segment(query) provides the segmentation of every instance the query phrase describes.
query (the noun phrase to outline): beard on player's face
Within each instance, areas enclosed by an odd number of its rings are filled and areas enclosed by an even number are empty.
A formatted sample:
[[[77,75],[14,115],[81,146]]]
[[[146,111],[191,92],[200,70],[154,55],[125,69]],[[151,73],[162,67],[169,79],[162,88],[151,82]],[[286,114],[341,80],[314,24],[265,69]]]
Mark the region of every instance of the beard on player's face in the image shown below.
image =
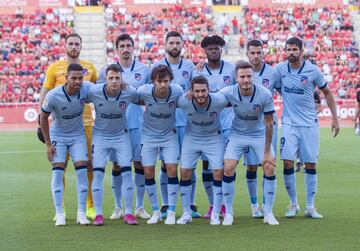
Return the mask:
[[[207,102],[208,96],[202,95],[201,96],[195,97],[196,103],[199,103],[197,104],[202,105],[206,103]]]
[[[74,49],[73,50],[67,51],[67,56],[70,58],[75,59],[79,57],[80,52]]]
[[[300,56],[291,55],[290,54],[287,58],[289,62],[294,63],[299,61],[300,60]]]
[[[170,50],[167,50],[167,52],[172,58],[176,58],[180,56],[181,52],[181,50],[176,49],[178,48],[174,48]]]

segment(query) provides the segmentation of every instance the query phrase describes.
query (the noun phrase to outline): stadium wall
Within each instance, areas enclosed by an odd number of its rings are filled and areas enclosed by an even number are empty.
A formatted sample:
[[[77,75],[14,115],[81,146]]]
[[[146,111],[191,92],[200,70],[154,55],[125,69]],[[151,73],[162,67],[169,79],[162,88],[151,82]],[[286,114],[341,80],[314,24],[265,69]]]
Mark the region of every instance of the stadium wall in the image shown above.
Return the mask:
[[[38,111],[39,109],[38,104],[30,103],[5,103],[0,105],[0,130],[11,130],[32,129],[37,127]],[[356,100],[337,100],[338,109],[337,113],[339,118],[341,122],[341,127],[351,127],[353,124],[352,120],[354,116],[355,112],[354,104]],[[319,114],[320,124],[323,127],[329,127],[331,120],[331,114],[330,109],[326,106],[324,106],[321,113]],[[281,117],[282,109],[282,101],[275,101],[275,109],[279,118]]]

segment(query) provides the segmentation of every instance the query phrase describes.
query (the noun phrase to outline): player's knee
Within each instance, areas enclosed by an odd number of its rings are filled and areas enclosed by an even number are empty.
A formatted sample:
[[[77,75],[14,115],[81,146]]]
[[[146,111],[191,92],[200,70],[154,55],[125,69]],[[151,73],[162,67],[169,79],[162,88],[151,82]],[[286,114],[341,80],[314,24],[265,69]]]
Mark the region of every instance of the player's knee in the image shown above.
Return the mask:
[[[289,169],[294,167],[294,161],[290,160],[285,160],[283,161],[284,167],[285,169]]]
[[[135,169],[138,169],[143,170],[143,167],[140,161],[134,161],[134,165]]]
[[[252,172],[256,172],[258,167],[259,166],[253,165],[248,165],[247,168],[248,171]]]
[[[74,163],[75,168],[78,167],[82,166],[87,167],[89,166],[87,166],[88,162],[86,161],[79,161]]]
[[[115,163],[114,162],[112,170],[116,172],[120,172],[121,170],[120,166]]]
[[[224,169],[216,169],[214,170],[213,171],[213,176],[214,180],[222,180],[224,173]]]
[[[182,167],[181,172],[181,179],[184,180],[189,180],[191,179],[193,170],[191,169],[183,169]]]
[[[316,169],[316,164],[314,163],[305,163],[305,168],[308,169]]]
[[[153,179],[155,176],[155,167],[152,168],[150,167],[146,168],[144,168],[144,175],[145,179]]]
[[[263,169],[264,171],[265,176],[270,177],[274,175],[275,175],[275,167],[271,165],[264,165]]]
[[[209,162],[207,160],[203,160],[202,165],[203,163],[203,170],[208,170],[209,166]]]
[[[177,165],[175,164],[166,164],[166,168],[168,177],[177,177]]]

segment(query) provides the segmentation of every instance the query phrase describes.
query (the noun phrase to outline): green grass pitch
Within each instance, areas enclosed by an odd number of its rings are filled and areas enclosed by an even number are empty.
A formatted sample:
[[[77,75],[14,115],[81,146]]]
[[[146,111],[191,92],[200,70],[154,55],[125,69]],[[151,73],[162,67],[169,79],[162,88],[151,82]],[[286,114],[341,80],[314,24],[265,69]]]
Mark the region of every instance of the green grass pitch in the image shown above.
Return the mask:
[[[196,218],[191,224],[183,226],[148,225],[142,220],[138,226],[128,226],[119,221],[106,220],[104,227],[84,226],[75,225],[76,209],[75,176],[73,167],[66,170],[67,184],[65,195],[65,201],[67,216],[67,227],[55,228],[52,221],[54,210],[50,190],[51,168],[45,156],[44,147],[36,138],[35,132],[0,132],[0,217],[0,250],[134,250],[266,250],[270,249],[285,250],[360,250],[360,222],[359,218],[360,206],[359,186],[360,176],[360,137],[355,137],[353,129],[343,129],[338,137],[333,139],[329,129],[321,129],[321,142],[318,169],[319,184],[316,199],[316,206],[325,219],[314,220],[303,217],[305,203],[304,176],[302,172],[297,174],[298,197],[301,208],[301,214],[293,219],[286,219],[284,215],[289,202],[283,183],[282,166],[278,160],[277,178],[277,192],[274,213],[280,223],[279,227],[264,225],[261,220],[255,220],[250,217],[250,209],[246,186],[244,180],[245,168],[241,167],[237,169],[236,193],[234,209],[235,224],[229,227],[219,226],[210,226],[208,221]],[[108,166],[106,174],[104,213],[107,218],[113,210],[113,203],[110,184],[110,169]],[[201,171],[198,167],[197,205],[201,213],[205,213],[208,206],[201,179]],[[177,218],[182,214],[181,203],[179,198],[177,209]],[[259,174],[259,189],[261,189],[262,170]],[[151,211],[146,197],[145,204],[147,211]]]

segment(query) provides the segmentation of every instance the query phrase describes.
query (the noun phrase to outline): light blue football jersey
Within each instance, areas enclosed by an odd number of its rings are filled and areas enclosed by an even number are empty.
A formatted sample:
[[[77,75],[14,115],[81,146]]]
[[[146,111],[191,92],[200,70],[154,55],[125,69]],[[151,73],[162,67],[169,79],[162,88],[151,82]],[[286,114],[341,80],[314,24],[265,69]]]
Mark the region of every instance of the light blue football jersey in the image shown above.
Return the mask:
[[[206,63],[204,67],[200,72],[195,70],[193,73],[193,78],[197,76],[203,76],[208,79],[210,92],[216,93],[225,87],[233,85],[236,83],[235,78],[235,65],[226,61],[221,60],[221,64],[219,69],[210,69]],[[225,108],[221,114],[220,118],[222,130],[226,130],[231,128],[232,120],[234,116],[232,108]]]
[[[103,137],[111,138],[119,136],[128,128],[126,113],[127,109],[131,103],[139,103],[139,96],[135,88],[130,86],[126,89],[122,90],[117,97],[111,97],[106,94],[106,84],[99,84],[91,86],[86,101],[94,104],[96,116],[95,119],[95,123],[93,129],[93,135],[97,135]]]
[[[253,85],[253,92],[252,96],[241,96],[239,86],[237,85],[223,88],[220,92],[225,95],[228,100],[232,106],[235,114],[231,130],[236,133],[242,135],[246,136],[259,137],[264,137],[265,135],[264,114],[270,114],[274,113],[274,106],[272,96],[269,90],[262,86],[258,85]]]
[[[195,67],[193,63],[189,60],[181,58],[180,63],[178,64],[170,64],[166,57],[164,57],[164,58],[154,63],[152,67],[152,69],[157,66],[160,65],[167,65],[172,70],[174,77],[172,83],[178,84],[182,87],[184,91],[191,89],[191,83],[192,71],[193,73]],[[176,110],[176,126],[181,127],[186,125],[186,116],[180,109]]]
[[[64,85],[59,86],[49,91],[46,95],[44,101],[42,105],[42,111],[46,113],[51,113],[53,120],[51,124],[50,131],[50,135],[57,137],[63,137],[70,138],[79,136],[84,135],[84,129],[82,115],[84,108],[84,106],[88,92],[92,83],[84,81],[77,95],[69,96],[67,92]]]
[[[186,134],[190,134],[196,136],[201,136],[206,137],[214,134],[218,134],[221,129],[220,120],[220,113],[226,106],[229,103],[226,98],[222,94],[218,93],[209,93],[209,104],[205,107],[198,107],[194,100],[188,100],[185,93],[180,97],[178,101],[178,107],[182,109],[186,115],[188,119],[187,118]]]
[[[175,129],[175,110],[177,105],[177,101],[179,97],[183,94],[183,90],[181,86],[176,84],[171,84],[169,87],[169,96],[165,99],[160,99],[155,97],[155,88],[153,84],[144,85],[138,88],[138,93],[140,97],[145,103],[144,121],[142,129],[142,133],[148,136],[162,136],[166,134],[171,130]]]
[[[126,68],[126,67],[121,66],[124,71],[122,74],[123,81],[136,89],[145,84],[150,83],[150,69],[144,64],[134,59],[131,67]],[[140,128],[143,122],[143,107],[132,104],[130,104],[127,110],[128,128],[131,129]],[[101,71],[97,83],[106,84],[106,75],[105,77],[106,70],[105,66]],[[115,63],[120,65],[119,61]]]
[[[318,126],[319,124],[314,98],[314,91],[316,86],[321,89],[327,86],[327,85],[318,67],[307,61],[303,61],[302,66],[298,69],[292,69],[289,62],[287,61],[275,66],[276,74],[279,81],[276,82],[275,87],[277,89],[281,88],[281,94],[283,98],[283,106],[282,123],[297,126]]]

